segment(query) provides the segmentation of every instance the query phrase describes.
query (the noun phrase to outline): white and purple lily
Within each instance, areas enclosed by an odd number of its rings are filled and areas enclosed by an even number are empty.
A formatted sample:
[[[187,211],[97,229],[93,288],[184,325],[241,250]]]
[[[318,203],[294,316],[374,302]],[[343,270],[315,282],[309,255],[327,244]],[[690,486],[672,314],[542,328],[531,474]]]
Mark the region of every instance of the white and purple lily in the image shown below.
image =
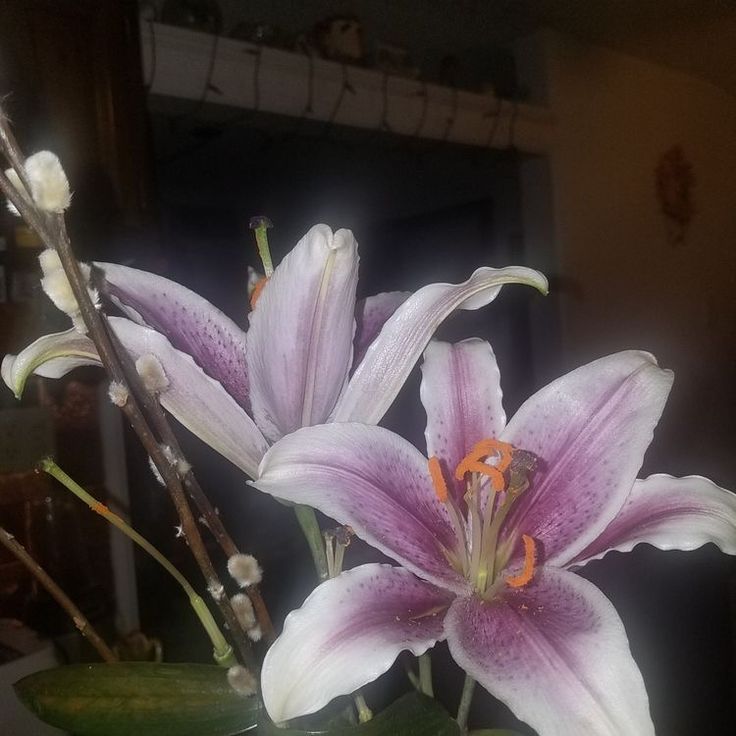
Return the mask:
[[[262,674],[263,700],[273,720],[282,721],[317,711],[336,696],[352,692],[385,672],[403,649],[419,655],[444,638],[457,664],[543,736],[646,736],[654,733],[643,679],[631,655],[624,628],[613,606],[594,585],[570,571],[613,550],[627,551],[642,541],[664,549],[692,549],[712,541],[728,554],[736,554],[736,496],[702,477],[636,476],[671,387],[672,373],[659,368],[651,354],[633,351],[618,353],[581,367],[540,390],[506,423],[495,356],[487,343],[473,339],[454,345],[432,342],[425,353],[421,397],[427,413],[426,437],[429,460],[403,438],[383,428],[354,423],[334,424],[300,430],[276,443],[264,457],[255,487],[284,500],[316,506],[401,565],[365,564],[322,584],[286,620],[283,633],[267,653]]]
[[[253,478],[268,445],[296,429],[332,420],[378,423],[388,409],[438,325],[456,309],[476,310],[492,301],[505,283],[525,283],[546,292],[547,282],[542,274],[524,267],[479,268],[463,284],[428,284],[411,295],[404,292],[384,293],[356,302],[358,267],[357,245],[351,231],[315,225],[275,269],[252,311],[247,332],[199,295],[172,281],[144,271],[108,263],[95,264],[104,272],[103,294],[114,301],[128,317],[109,320],[120,341],[134,359],[153,354],[165,373],[159,401],[178,421]],[[41,337],[16,356],[8,354],[2,362],[2,379],[19,397],[30,374],[58,378],[79,365],[100,365],[93,341],[73,329]]]

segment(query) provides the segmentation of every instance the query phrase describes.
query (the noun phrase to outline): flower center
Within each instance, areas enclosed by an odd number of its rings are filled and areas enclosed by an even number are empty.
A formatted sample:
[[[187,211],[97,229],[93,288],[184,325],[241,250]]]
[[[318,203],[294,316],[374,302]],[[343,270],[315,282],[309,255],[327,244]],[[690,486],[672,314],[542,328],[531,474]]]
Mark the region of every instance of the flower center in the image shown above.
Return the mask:
[[[449,562],[471,582],[479,595],[491,598],[501,582],[513,588],[523,587],[533,580],[537,561],[536,542],[530,535],[522,534],[521,538],[524,548],[524,563],[520,571],[501,580],[501,573],[519,539],[512,535],[499,549],[499,535],[503,524],[513,504],[529,487],[531,477],[536,470],[538,459],[534,454],[497,440],[485,439],[476,444],[455,468],[455,478],[465,483],[464,499],[468,508],[465,519],[456,498],[449,492],[439,459],[433,456],[429,460],[429,471],[437,497],[446,507],[457,536],[456,550],[445,552]]]

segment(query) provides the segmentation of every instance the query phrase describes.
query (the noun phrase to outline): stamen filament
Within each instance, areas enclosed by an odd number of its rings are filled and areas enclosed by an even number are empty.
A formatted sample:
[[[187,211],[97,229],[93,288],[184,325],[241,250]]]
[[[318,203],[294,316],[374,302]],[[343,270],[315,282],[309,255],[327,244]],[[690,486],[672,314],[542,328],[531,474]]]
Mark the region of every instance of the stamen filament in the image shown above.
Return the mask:
[[[480,566],[482,547],[482,514],[481,514],[479,493],[480,479],[477,474],[472,476],[469,488],[465,497],[469,510],[471,522],[471,550],[470,573],[472,579],[476,579]]]
[[[454,499],[450,496],[442,470],[441,464],[438,457],[433,456],[428,459],[428,466],[434,489],[438,500],[446,506],[451,522],[459,542],[458,547],[458,555],[451,555],[461,567],[465,576],[469,570],[469,564],[467,552],[467,539],[464,525]],[[448,561],[452,564],[454,563],[448,556]]]
[[[506,577],[506,582],[510,587],[517,588],[521,587],[529,583],[532,579],[534,575],[536,562],[536,544],[533,538],[523,533],[522,538],[525,552],[524,567],[518,575]]]

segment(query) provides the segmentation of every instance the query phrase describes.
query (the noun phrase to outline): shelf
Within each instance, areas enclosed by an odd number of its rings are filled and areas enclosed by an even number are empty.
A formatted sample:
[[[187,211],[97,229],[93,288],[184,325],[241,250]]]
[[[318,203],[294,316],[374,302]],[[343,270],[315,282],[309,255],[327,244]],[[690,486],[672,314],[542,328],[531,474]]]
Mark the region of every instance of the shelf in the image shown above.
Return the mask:
[[[364,129],[378,129],[404,136],[501,149],[513,146],[524,152],[537,154],[549,151],[554,127],[552,114],[545,108],[422,82],[294,53],[156,23],[141,23],[141,46],[145,79],[152,95],[193,101],[195,105],[206,103],[324,121]]]

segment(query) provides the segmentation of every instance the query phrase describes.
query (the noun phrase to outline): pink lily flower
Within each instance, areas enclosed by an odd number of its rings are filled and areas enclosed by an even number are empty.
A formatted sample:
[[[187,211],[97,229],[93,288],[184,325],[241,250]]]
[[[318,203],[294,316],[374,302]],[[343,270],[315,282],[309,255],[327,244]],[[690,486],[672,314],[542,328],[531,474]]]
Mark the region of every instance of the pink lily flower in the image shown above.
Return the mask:
[[[302,429],[276,443],[264,457],[254,486],[281,499],[315,506],[401,565],[365,564],[323,583],[286,620],[283,633],[267,653],[262,673],[263,702],[276,722],[318,711],[336,696],[352,692],[385,672],[403,649],[419,655],[444,638],[456,663],[542,736],[646,736],[654,733],[644,681],[631,655],[624,628],[611,602],[592,584],[571,571],[613,550],[628,551],[642,541],[663,549],[693,549],[711,541],[727,554],[736,554],[736,496],[700,476],[635,479],[674,380],[647,352],[626,351],[592,362],[551,383],[527,400],[507,425],[502,403],[498,368],[489,344],[476,339],[453,345],[433,341],[425,352],[421,398],[427,413],[426,441],[429,459],[402,438],[383,428],[349,422]]]
[[[411,295],[405,292],[383,293],[356,302],[359,254],[352,232],[317,225],[287,254],[261,290],[247,332],[199,295],[161,276],[116,264],[96,263],[104,273],[103,295],[115,302],[128,318],[110,318],[112,328],[135,361],[146,356],[146,364],[162,368],[156,384],[163,407],[188,429],[250,476],[256,477],[259,462],[271,443],[300,427],[336,420],[377,423],[388,409],[438,325],[456,309],[475,310],[491,302],[505,283],[525,283],[546,292],[547,282],[541,273],[523,267],[479,268],[463,284],[429,284]],[[43,336],[16,355],[4,356],[1,378],[19,397],[30,374],[58,378],[79,365],[100,365],[93,342],[75,329]]]

